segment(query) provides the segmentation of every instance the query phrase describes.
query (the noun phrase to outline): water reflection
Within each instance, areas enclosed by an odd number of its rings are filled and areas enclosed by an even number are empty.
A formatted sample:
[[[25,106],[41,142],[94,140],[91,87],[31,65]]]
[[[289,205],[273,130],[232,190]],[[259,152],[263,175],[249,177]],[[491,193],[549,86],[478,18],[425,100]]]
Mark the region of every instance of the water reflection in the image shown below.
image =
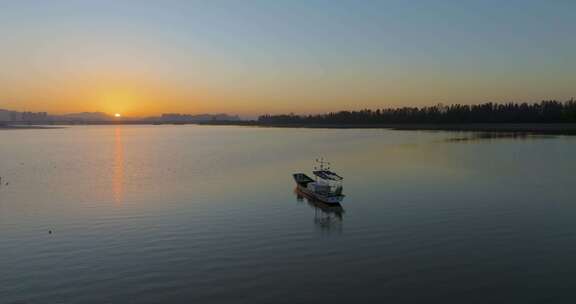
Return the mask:
[[[296,198],[298,202],[302,202],[306,201],[308,205],[314,209],[314,222],[317,228],[322,231],[342,233],[343,229],[343,216],[345,212],[344,208],[339,204],[327,204],[317,200],[299,191],[296,187],[294,191]]]
[[[251,299],[254,304],[271,302],[271,298],[346,303],[358,301],[358,296],[378,302],[438,302],[452,295],[463,295],[479,303],[494,301],[494,294],[534,303],[562,302],[560,297],[570,298],[573,284],[576,221],[574,174],[576,167],[576,136],[540,140],[493,139],[446,145],[444,138],[470,136],[462,133],[361,130],[165,126],[80,126],[54,130],[0,131],[0,175],[11,184],[0,189],[0,303],[58,303],[70,298],[80,303],[169,302],[185,299],[200,303],[231,302],[235,299]],[[289,176],[297,168],[308,168],[310,159],[325,150],[349,182],[344,209],[327,206],[290,193],[294,186]],[[556,293],[557,301],[546,295]]]
[[[117,126],[114,130],[114,155],[112,185],[114,201],[117,203],[121,203],[123,201],[124,191],[124,173],[125,169],[124,160],[124,146],[122,136],[122,128]]]
[[[464,136],[458,137],[454,137],[446,139],[445,141],[450,142],[465,142],[484,141],[488,141],[502,139],[529,140],[536,140],[546,138],[554,138],[554,135],[548,135],[536,134],[525,132],[471,132],[473,133],[466,132]]]

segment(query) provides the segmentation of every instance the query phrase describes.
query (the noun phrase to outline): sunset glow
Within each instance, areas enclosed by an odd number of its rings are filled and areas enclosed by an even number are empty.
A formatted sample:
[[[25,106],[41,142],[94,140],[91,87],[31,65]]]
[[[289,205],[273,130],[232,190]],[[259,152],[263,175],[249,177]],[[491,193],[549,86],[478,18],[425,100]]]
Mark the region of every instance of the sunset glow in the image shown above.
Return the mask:
[[[335,110],[460,103],[469,104],[490,101],[539,101],[543,99],[566,100],[573,96],[575,60],[568,60],[576,51],[576,41],[569,30],[575,25],[576,4],[567,0],[556,3],[510,1],[506,6],[497,1],[459,2],[447,1],[429,2],[413,5],[403,1],[372,2],[359,4],[353,1],[323,2],[256,2],[251,5],[239,5],[209,1],[175,1],[170,3],[121,1],[83,2],[71,5],[66,1],[37,2],[33,5],[12,1],[0,10],[2,49],[0,60],[0,108],[24,111],[122,113],[125,117],[157,115],[168,112],[193,113],[231,113],[250,116],[266,113],[315,113]],[[436,14],[441,11],[458,13]]]

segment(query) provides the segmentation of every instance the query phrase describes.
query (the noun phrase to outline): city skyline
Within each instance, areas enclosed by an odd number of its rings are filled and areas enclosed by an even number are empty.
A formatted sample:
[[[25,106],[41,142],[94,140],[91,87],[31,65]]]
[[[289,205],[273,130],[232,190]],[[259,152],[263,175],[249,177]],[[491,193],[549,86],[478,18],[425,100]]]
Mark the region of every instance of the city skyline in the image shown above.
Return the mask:
[[[178,122],[225,121],[239,121],[242,119],[237,115],[231,115],[224,113],[206,113],[198,114],[176,113],[163,113],[159,115],[151,116],[123,116],[121,113],[109,114],[102,112],[86,112],[59,114],[44,112],[18,111],[4,109],[0,109],[0,126],[7,123],[34,123],[36,124],[46,122],[56,123],[61,122],[137,122],[147,123],[162,121]]]
[[[302,1],[280,2],[258,1],[171,1],[160,3],[144,1],[101,1],[97,3],[66,1],[4,3],[0,15],[5,24],[0,30],[3,48],[0,60],[0,107],[18,111],[48,112],[58,114],[81,112],[102,112],[127,116],[153,116],[168,112],[189,113],[227,113],[250,117],[268,113],[318,113],[342,110],[462,103],[466,104],[517,101],[533,102],[550,99],[567,100],[574,96],[573,90],[575,61],[569,59],[576,50],[576,43],[571,36],[576,24],[576,5],[567,1],[489,1],[467,2],[446,0],[406,2],[402,1]]]

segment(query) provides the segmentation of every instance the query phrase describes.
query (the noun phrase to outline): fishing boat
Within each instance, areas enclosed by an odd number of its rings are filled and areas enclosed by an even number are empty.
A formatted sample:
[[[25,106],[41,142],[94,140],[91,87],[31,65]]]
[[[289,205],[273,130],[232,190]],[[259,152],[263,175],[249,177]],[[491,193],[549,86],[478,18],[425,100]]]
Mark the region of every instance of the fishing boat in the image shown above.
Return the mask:
[[[307,196],[328,204],[340,204],[345,196],[342,194],[343,190],[342,181],[343,183],[343,178],[335,172],[331,171],[329,167],[330,163],[325,161],[322,159],[316,159],[317,165],[314,169],[313,174],[315,178],[314,179],[303,173],[296,173],[292,175],[297,185],[297,190]]]

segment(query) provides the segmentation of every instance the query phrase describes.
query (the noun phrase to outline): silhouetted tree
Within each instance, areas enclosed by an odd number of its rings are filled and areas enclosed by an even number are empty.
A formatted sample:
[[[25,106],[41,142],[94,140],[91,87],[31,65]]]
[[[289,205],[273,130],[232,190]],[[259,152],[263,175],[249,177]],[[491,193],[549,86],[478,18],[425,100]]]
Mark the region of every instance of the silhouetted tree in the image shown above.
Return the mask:
[[[456,104],[445,106],[441,104],[434,106],[420,107],[410,107],[379,109],[375,110],[365,109],[357,111],[349,111],[331,112],[324,114],[299,116],[292,113],[288,115],[264,115],[259,117],[258,122],[268,124],[392,124],[415,123],[547,123],[576,122],[576,101],[572,99],[565,102],[561,102],[553,100],[530,104],[526,103],[487,103],[476,105],[468,105]]]

